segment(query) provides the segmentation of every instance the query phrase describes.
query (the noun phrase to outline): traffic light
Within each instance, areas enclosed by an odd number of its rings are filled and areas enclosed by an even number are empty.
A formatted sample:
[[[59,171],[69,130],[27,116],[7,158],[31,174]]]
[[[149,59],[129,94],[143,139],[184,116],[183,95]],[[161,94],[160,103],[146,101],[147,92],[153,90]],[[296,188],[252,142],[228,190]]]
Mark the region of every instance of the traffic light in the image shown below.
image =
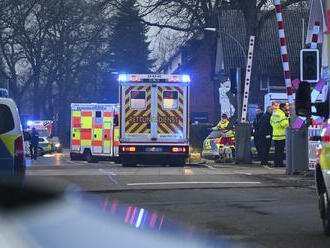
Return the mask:
[[[300,81],[303,81],[311,83],[313,82],[315,83],[319,81],[319,53],[318,49],[302,49],[300,52]]]
[[[236,94],[237,92],[237,69],[231,69],[230,72],[230,79],[231,85],[230,89],[233,94]]]
[[[300,82],[298,90],[296,91],[295,104],[296,115],[300,116],[304,116],[309,117],[311,114],[311,93],[310,84],[306,82]]]

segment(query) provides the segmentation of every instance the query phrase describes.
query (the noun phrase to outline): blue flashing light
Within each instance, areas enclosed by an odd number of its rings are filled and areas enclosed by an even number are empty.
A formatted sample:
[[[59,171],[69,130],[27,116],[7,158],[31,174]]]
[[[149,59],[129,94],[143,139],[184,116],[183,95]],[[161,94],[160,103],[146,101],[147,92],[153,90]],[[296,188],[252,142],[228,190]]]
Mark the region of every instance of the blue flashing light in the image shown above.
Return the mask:
[[[128,76],[125,74],[120,74],[118,78],[119,82],[127,82],[128,80]]]
[[[189,75],[182,75],[181,77],[181,81],[184,82],[190,82],[191,80]]]
[[[27,121],[27,126],[32,126],[33,124],[33,122],[31,121]]]
[[[139,212],[138,218],[136,224],[136,228],[139,228],[141,224],[142,218],[144,214],[144,210],[142,207]]]

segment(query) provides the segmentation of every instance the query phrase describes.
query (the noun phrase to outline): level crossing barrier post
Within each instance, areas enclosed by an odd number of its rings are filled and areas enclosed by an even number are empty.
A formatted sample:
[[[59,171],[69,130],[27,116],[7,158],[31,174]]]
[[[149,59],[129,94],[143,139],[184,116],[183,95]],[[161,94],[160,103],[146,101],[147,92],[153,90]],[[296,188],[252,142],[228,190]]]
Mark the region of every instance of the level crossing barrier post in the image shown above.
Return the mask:
[[[308,128],[295,129],[288,127],[290,128],[286,128],[286,174],[298,174],[307,170],[308,168]]]
[[[290,127],[287,127],[286,130],[286,174],[288,175],[292,174],[292,154],[291,150],[292,138],[292,130],[294,130]]]
[[[236,125],[235,132],[235,156],[236,164],[250,164],[251,162],[251,133],[251,127],[249,123],[239,123]]]

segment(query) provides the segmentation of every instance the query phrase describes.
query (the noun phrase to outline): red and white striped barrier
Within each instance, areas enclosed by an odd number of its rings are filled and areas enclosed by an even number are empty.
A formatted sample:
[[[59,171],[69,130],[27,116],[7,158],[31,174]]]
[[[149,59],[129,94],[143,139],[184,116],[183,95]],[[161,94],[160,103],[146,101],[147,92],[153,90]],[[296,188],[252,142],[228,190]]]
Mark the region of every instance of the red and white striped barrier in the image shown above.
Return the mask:
[[[288,101],[290,105],[291,106],[293,102],[292,97],[292,88],[290,71],[289,66],[289,61],[287,51],[286,40],[285,36],[284,27],[282,16],[282,11],[281,7],[280,0],[274,0],[276,13],[278,23],[279,39],[280,37],[282,63],[284,74],[285,82],[287,91]]]
[[[248,54],[246,71],[245,82],[243,100],[242,111],[241,122],[243,123],[247,122],[247,117],[248,103],[249,91],[251,79],[252,62],[253,58],[253,53],[255,41],[255,36],[250,36],[249,47]]]
[[[320,27],[320,22],[318,21],[316,21],[313,28],[313,32],[311,46],[312,49],[317,49],[318,35],[319,37]]]

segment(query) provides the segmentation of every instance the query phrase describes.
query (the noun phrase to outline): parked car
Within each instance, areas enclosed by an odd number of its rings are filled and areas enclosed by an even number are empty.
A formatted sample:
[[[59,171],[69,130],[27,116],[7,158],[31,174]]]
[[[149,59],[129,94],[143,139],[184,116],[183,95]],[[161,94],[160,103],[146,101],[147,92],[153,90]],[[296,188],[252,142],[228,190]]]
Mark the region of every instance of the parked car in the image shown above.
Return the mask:
[[[47,153],[51,153],[53,151],[52,144],[47,137],[39,137],[38,152],[38,156],[41,156]]]
[[[204,141],[203,144],[202,157],[208,159],[217,161],[220,160],[229,160],[229,161],[235,156],[234,151],[235,150],[231,149],[231,155],[229,150],[227,148],[227,154],[226,152],[220,144],[221,135],[222,135],[220,131],[212,131],[207,137]],[[251,154],[252,158],[256,159],[258,156],[254,141],[254,137],[252,135],[251,137]],[[275,151],[275,149],[273,141],[272,142],[269,154],[269,159],[273,158]]]
[[[8,98],[0,98],[0,165],[0,180],[8,181],[13,182],[21,184],[24,182],[25,174],[25,163],[24,142],[23,133],[17,107],[15,103],[12,99]]]
[[[224,162],[232,162],[235,155],[235,150],[228,145],[225,145],[225,146],[221,144],[221,139],[222,135],[221,131],[212,131],[207,137],[204,141],[203,144],[202,157],[208,159]]]
[[[53,137],[49,139],[52,143],[52,147],[53,151],[58,152],[56,153],[61,153],[63,152],[63,148],[61,143],[59,139],[60,138],[56,136],[54,137]]]

